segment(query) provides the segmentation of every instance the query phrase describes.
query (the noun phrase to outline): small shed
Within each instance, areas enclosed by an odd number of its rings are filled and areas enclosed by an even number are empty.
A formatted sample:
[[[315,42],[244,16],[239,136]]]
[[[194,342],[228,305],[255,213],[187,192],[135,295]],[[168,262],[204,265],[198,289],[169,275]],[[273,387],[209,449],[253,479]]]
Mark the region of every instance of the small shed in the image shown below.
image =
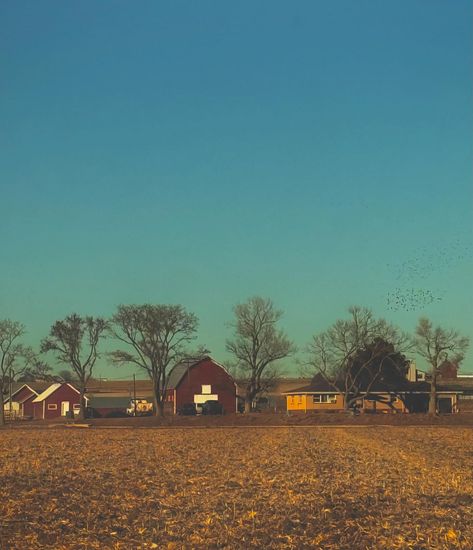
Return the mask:
[[[198,358],[189,358],[176,365],[170,373],[167,384],[166,397],[167,403],[171,405],[175,415],[179,408],[188,403],[202,404],[209,400],[214,400],[220,403],[226,413],[235,413],[237,409],[237,387],[234,380],[225,367],[209,356]]]
[[[10,403],[10,395],[5,400],[4,405],[4,409],[7,414],[11,413],[13,417],[26,418],[33,417],[33,400],[49,386],[49,383],[41,382],[30,382],[22,384],[13,391],[11,397],[11,406]]]
[[[32,402],[34,407],[33,412],[34,419],[52,419],[60,417],[65,417],[71,410],[75,413],[80,410],[80,392],[72,385],[68,383],[55,383],[50,385],[47,389],[37,396]],[[87,396],[86,401],[87,404]]]

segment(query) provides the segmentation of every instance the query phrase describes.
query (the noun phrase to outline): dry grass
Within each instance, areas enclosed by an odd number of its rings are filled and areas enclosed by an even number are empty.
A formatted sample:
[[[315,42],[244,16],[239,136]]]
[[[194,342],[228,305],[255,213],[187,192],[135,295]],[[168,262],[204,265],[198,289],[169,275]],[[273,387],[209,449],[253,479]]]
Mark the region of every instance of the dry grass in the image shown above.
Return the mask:
[[[0,484],[2,491],[0,526],[0,548],[101,548],[322,548],[326,549],[389,548],[473,548],[473,432],[467,428],[418,427],[324,428],[292,428],[273,429],[131,430],[1,430]]]

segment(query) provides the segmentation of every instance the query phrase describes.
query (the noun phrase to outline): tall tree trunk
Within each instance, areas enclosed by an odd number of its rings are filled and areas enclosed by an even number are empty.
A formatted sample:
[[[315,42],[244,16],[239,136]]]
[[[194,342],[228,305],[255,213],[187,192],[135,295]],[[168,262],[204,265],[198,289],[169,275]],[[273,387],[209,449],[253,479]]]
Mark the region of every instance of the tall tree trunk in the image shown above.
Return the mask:
[[[250,396],[245,396],[244,409],[245,414],[253,412],[252,411],[252,400]]]
[[[431,387],[430,389],[429,406],[428,411],[429,415],[437,415],[437,370],[435,367],[432,371]]]
[[[156,386],[156,384],[153,385],[154,389],[153,408],[153,415],[155,416],[164,417],[164,404],[161,398],[160,388]]]
[[[3,386],[0,385],[0,426],[6,425],[5,424],[4,407],[4,403]]]
[[[157,416],[161,417],[162,418],[165,416],[164,411],[164,404],[162,401],[158,401],[157,406]]]
[[[347,391],[344,395],[344,409],[347,413],[348,412],[351,406],[352,402],[350,398],[350,395]]]
[[[79,418],[80,420],[84,420],[86,416],[85,411],[86,413],[85,408],[86,408],[84,395],[85,393],[85,389],[84,384],[81,384],[80,391],[80,403]]]

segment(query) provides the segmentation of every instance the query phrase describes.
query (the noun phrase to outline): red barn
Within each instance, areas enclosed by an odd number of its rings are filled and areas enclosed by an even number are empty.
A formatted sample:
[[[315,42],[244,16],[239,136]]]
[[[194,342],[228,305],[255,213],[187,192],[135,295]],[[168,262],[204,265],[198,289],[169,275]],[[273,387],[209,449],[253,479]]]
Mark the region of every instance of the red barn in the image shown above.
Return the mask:
[[[80,408],[80,392],[69,383],[55,383],[50,386],[33,400],[33,404],[34,408],[33,415],[35,419],[51,419],[67,415],[69,411],[77,413]]]
[[[170,373],[168,379],[166,397],[167,402],[172,405],[174,413],[183,405],[189,403],[202,404],[209,400],[217,400],[223,407],[225,413],[235,413],[237,409],[236,384],[234,380],[224,367],[208,356],[197,359],[193,358],[183,361],[175,366]]]

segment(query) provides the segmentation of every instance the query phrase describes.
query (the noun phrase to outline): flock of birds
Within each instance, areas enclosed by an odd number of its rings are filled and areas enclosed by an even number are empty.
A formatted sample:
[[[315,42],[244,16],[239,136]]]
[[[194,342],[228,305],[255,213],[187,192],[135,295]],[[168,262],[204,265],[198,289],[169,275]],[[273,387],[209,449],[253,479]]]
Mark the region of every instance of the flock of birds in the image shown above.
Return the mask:
[[[399,264],[394,265],[388,264],[388,268],[392,271],[397,282],[397,286],[386,295],[386,308],[394,311],[418,311],[434,303],[439,302],[443,299],[445,292],[428,288],[425,288],[427,280],[432,274],[449,269],[464,261],[472,258],[472,249],[458,238],[448,246],[431,249],[425,247],[418,250],[417,254]]]
[[[443,300],[442,296],[434,294],[431,290],[420,288],[409,288],[403,289],[399,287],[388,293],[386,303],[388,309],[395,311],[403,310],[404,311],[416,311],[424,309],[428,305]]]

